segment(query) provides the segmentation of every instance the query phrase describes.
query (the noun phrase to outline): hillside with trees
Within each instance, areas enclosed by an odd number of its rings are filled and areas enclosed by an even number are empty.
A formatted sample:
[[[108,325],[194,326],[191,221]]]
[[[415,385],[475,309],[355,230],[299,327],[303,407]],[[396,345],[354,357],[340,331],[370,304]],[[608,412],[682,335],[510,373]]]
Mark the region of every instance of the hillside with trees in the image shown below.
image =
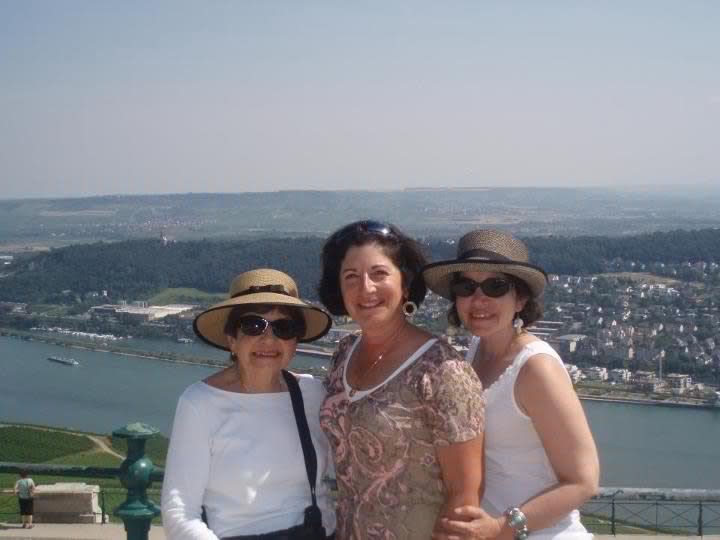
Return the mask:
[[[132,240],[113,243],[99,243],[74,245],[19,259],[7,268],[0,278],[0,300],[19,302],[62,304],[84,303],[106,291],[111,300],[134,300],[145,299],[167,288],[192,288],[213,293],[225,293],[231,279],[242,270],[258,267],[272,267],[286,270],[298,280],[303,297],[315,299],[315,285],[319,278],[319,256],[323,239],[315,237],[236,240],[206,240],[164,243],[159,240]],[[607,271],[616,260],[631,261],[639,265],[704,261],[716,261],[720,252],[720,229],[704,229],[693,231],[658,232],[626,237],[585,236],[581,237],[526,237],[532,260],[552,273],[581,275]],[[454,258],[455,243],[444,238],[426,240],[427,252],[432,260]]]

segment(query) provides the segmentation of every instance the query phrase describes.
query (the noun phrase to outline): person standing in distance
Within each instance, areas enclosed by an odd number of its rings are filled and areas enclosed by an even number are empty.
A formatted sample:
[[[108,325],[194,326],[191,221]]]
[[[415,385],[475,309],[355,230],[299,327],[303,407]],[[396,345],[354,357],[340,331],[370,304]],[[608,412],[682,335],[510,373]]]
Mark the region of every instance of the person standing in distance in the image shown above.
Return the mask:
[[[22,523],[22,528],[33,528],[34,501],[35,485],[33,480],[28,475],[28,471],[22,470],[19,473],[20,479],[15,483],[14,491],[18,498],[19,507]]]

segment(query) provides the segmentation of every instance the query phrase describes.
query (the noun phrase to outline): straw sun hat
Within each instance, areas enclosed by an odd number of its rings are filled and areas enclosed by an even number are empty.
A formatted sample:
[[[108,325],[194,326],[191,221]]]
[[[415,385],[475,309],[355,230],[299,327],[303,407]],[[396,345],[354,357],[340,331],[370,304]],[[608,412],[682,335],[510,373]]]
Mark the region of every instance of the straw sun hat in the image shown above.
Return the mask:
[[[423,277],[428,288],[439,295],[452,300],[450,286],[454,273],[475,271],[496,272],[512,275],[524,281],[529,287],[534,298],[541,296],[547,281],[547,275],[543,269],[529,263],[527,246],[520,240],[502,231],[485,229],[472,231],[464,235],[458,242],[456,259],[436,262],[428,265],[423,271]]]
[[[234,307],[249,304],[259,304],[271,306],[285,306],[298,309],[304,319],[306,330],[299,342],[308,342],[316,340],[328,332],[332,323],[330,316],[322,309],[300,300],[297,286],[293,279],[285,273],[271,269],[256,269],[238,275],[230,285],[229,299],[210,307],[195,318],[193,328],[197,336],[212,346],[229,351],[227,337],[224,332],[225,323],[230,312]]]

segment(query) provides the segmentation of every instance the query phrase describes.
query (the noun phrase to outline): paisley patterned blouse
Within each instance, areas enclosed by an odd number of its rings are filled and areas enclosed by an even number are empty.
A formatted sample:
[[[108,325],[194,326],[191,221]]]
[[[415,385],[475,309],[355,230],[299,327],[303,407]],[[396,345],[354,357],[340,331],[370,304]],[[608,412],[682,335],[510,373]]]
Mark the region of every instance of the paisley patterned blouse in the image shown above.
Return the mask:
[[[467,441],[482,433],[484,426],[484,403],[481,384],[471,367],[458,353],[443,341],[431,339],[421,347],[382,384],[367,392],[359,392],[350,399],[345,376],[346,364],[359,340],[359,336],[353,335],[342,340],[334,356],[327,382],[328,394],[321,408],[320,421],[334,451],[339,496],[337,510],[338,525],[336,530],[338,540],[361,539],[430,539],[437,515],[444,502],[444,488],[435,452],[436,447]]]

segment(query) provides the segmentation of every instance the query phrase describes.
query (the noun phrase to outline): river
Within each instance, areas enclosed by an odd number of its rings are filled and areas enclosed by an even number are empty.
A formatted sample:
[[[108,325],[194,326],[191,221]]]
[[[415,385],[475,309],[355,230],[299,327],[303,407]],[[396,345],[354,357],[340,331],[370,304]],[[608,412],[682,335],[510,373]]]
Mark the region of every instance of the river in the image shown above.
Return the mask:
[[[158,428],[166,435],[170,433],[175,404],[185,386],[206,376],[218,368],[199,365],[181,364],[121,354],[101,352],[0,336],[0,422],[20,422],[107,433],[130,422],[140,421]],[[720,469],[718,462],[720,443],[720,410],[680,408],[590,401],[582,401],[600,451],[603,486],[720,489]],[[152,351],[164,350],[194,356],[224,358],[222,353],[200,343],[180,344],[165,340],[132,339],[126,344],[137,349]],[[327,359],[298,355],[295,365],[299,368],[326,364]],[[80,362],[80,366],[72,367],[47,361],[49,355],[72,357]]]

